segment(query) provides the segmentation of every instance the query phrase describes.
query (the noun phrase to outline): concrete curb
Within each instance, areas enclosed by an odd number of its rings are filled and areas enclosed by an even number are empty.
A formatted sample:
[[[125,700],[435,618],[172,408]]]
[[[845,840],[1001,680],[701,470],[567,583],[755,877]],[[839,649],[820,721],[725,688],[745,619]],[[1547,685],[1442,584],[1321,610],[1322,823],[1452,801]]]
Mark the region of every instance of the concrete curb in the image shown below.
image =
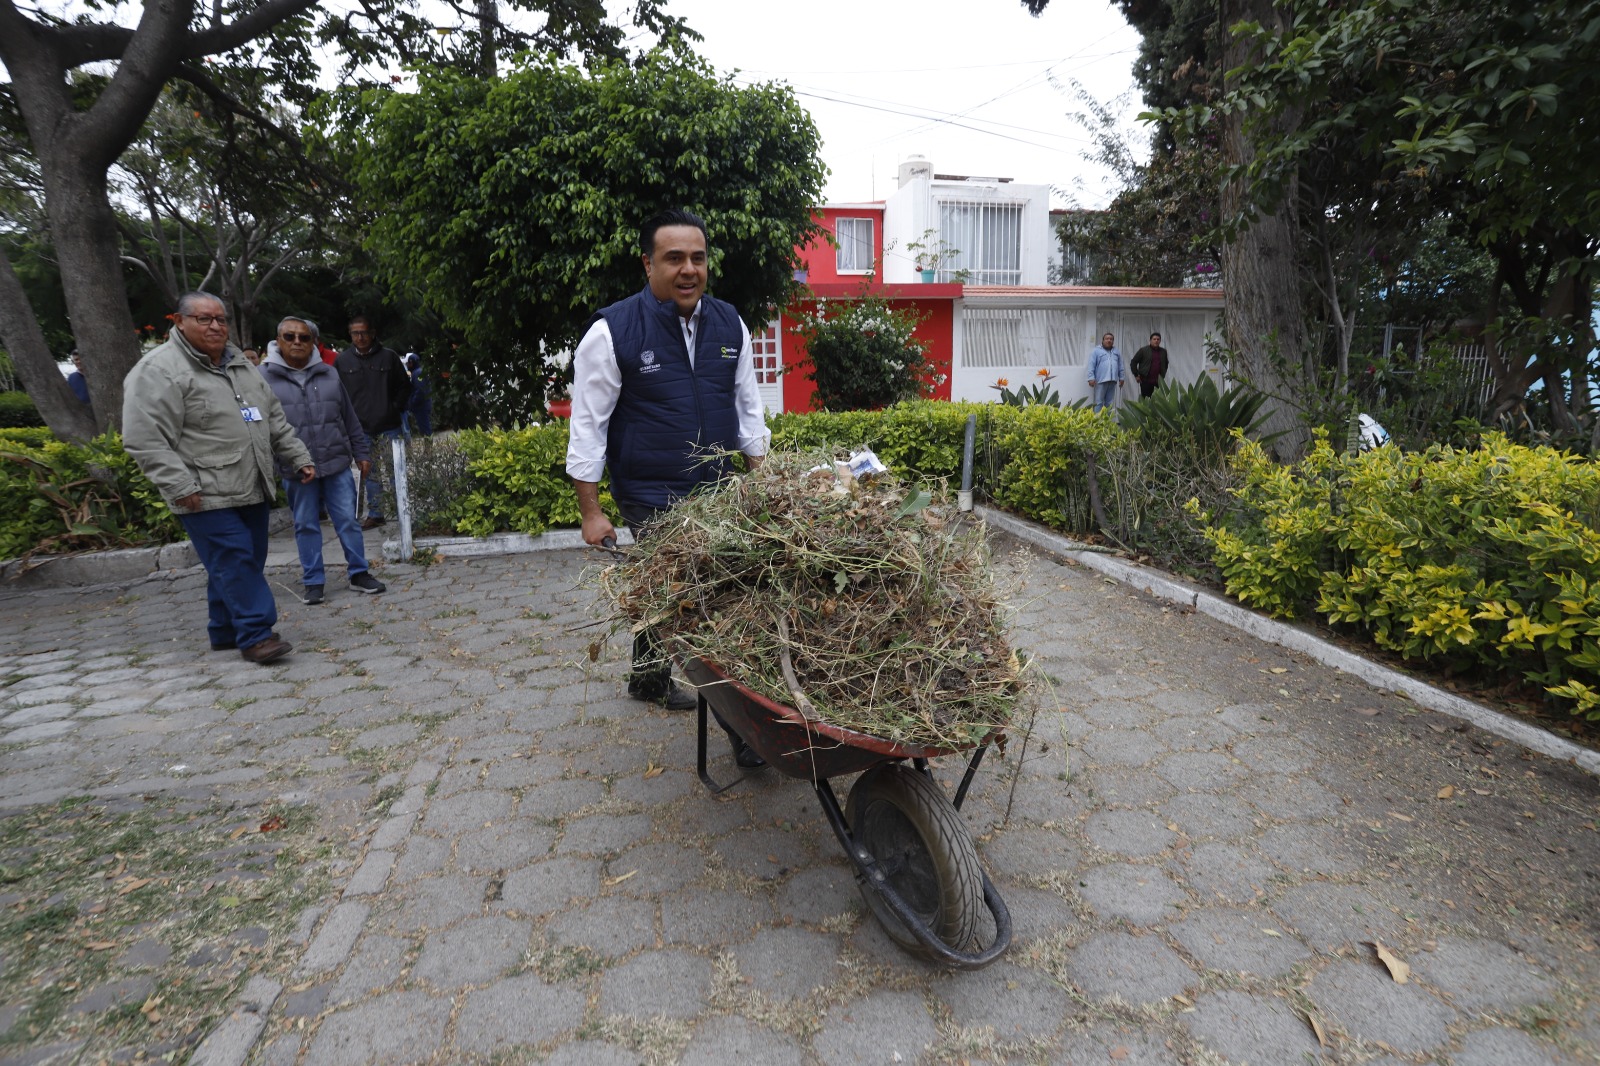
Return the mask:
[[[1282,646],[1356,677],[1377,688],[1402,694],[1419,706],[1453,717],[1544,755],[1573,764],[1591,774],[1600,776],[1600,754],[1515,718],[1453,694],[1388,667],[1357,656],[1297,627],[1267,618],[1208,591],[1195,588],[1166,575],[1099,552],[1083,550],[1084,546],[1041,526],[1009,514],[981,506],[974,509],[991,527],[1054,555],[1061,556],[1159,598],[1193,609],[1265,642]]]
[[[552,530],[542,534],[502,533],[480,538],[468,537],[426,537],[413,539],[414,549],[432,549],[439,558],[462,558],[494,556],[587,547],[579,530]],[[385,540],[383,544],[383,556],[390,561],[400,561],[400,540]],[[618,546],[628,546],[633,543],[632,532],[623,527],[617,531]]]

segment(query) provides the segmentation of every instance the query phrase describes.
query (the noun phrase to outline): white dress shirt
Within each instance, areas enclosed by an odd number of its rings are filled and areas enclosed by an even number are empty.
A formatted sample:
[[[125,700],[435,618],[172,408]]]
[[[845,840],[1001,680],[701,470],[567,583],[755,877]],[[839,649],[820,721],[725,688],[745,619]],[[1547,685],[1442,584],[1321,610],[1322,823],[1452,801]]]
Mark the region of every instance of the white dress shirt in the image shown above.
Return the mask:
[[[580,341],[573,358],[574,374],[566,471],[575,481],[599,482],[605,465],[609,423],[621,393],[621,375],[608,326],[604,318],[597,320]],[[741,346],[736,367],[734,399],[738,422],[737,449],[747,456],[765,456],[771,436],[766,425],[755,372],[750,334],[741,318]],[[695,349],[695,336],[700,323],[702,306],[698,304],[688,320],[679,317],[692,369]]]

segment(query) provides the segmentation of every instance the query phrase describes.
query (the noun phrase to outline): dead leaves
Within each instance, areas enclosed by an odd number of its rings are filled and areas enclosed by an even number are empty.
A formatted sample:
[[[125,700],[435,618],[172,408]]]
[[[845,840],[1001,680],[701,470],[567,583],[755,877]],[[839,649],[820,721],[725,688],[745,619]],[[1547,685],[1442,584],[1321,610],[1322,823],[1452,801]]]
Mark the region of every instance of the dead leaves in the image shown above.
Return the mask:
[[[1410,974],[1410,966],[1379,941],[1365,942],[1373,948],[1377,957],[1386,967],[1395,983],[1400,984],[1405,984],[1409,982]]]
[[[1440,800],[1450,800],[1455,794],[1455,790],[1453,786],[1446,785],[1437,792],[1436,798]]]

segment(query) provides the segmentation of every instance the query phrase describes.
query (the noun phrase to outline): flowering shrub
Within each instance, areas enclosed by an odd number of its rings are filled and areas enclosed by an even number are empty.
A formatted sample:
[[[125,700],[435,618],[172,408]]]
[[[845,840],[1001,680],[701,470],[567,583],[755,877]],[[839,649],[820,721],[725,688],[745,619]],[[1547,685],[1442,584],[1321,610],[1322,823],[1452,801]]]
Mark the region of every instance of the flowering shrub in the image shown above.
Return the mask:
[[[904,400],[930,395],[940,380],[926,358],[926,344],[913,335],[922,316],[908,309],[896,309],[887,300],[864,292],[850,299],[821,300],[794,311],[798,332],[806,344],[807,356],[797,365],[816,386],[814,406],[829,411],[879,409]]]

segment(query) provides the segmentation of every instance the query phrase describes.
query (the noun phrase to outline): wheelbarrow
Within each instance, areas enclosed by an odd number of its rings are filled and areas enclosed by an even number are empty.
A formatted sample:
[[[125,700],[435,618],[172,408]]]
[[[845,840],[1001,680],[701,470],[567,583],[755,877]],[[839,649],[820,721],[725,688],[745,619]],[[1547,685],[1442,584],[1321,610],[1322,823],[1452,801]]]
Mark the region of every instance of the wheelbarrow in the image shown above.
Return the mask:
[[[774,702],[740,684],[712,663],[693,656],[682,659],[685,676],[698,690],[698,776],[712,793],[721,793],[749,775],[719,785],[707,772],[708,722],[711,710],[773,768],[788,776],[811,781],[828,822],[854,867],[857,885],[868,907],[892,940],[913,955],[954,969],[975,970],[989,965],[1008,949],[1013,934],[1009,911],[980,864],[972,839],[958,813],[994,733],[973,745],[955,749],[903,745],[821,721],[796,708]],[[929,760],[964,750],[972,751],[962,779],[951,800],[933,778]],[[829,779],[859,773],[842,810]],[[977,946],[985,909],[993,920],[993,939],[986,947]]]

